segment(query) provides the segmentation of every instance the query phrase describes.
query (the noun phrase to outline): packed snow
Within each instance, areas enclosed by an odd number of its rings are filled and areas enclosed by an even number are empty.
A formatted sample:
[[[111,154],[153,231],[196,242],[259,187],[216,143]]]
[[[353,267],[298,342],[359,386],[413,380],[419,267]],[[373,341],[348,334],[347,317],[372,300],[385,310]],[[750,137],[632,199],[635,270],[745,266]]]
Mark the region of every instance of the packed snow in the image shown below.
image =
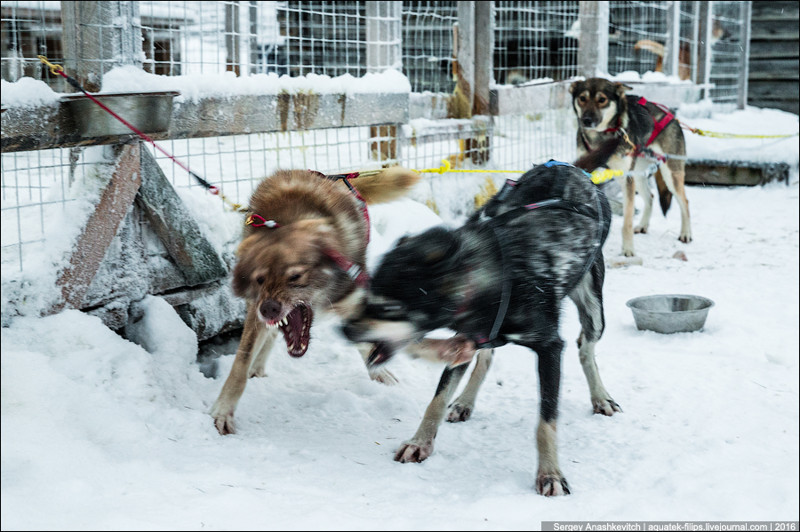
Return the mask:
[[[499,348],[471,420],[440,427],[433,456],[419,465],[393,462],[394,450],[414,433],[437,383],[442,366],[397,355],[389,364],[400,383],[390,387],[371,381],[355,348],[343,338],[334,319],[318,316],[307,355],[294,360],[278,345],[267,364],[268,377],[250,380],[236,412],[238,434],[219,437],[208,413],[233,362],[237,339],[214,346],[220,358],[199,364],[197,338],[162,298],[149,296],[139,303],[144,317],[126,331],[129,340],[106,328],[99,319],[71,309],[49,317],[20,316],[2,330],[2,528],[52,530],[204,529],[301,530],[537,529],[544,520],[797,520],[799,494],[798,433],[799,212],[797,139],[724,140],[688,137],[690,157],[790,163],[790,180],[753,187],[688,187],[694,239],[688,246],[677,241],[681,218],[675,202],[665,218],[655,211],[649,233],[634,237],[642,265],[608,269],[604,293],[606,330],[596,350],[603,381],[625,412],[609,418],[593,414],[575,343],[580,328],[573,304],[565,302],[560,330],[565,342],[558,439],[561,467],[574,493],[550,500],[535,493],[538,386],[535,354],[514,344]],[[399,236],[442,223],[457,225],[465,214],[448,209],[474,193],[463,180],[453,187],[440,175],[436,192],[440,216],[421,203],[422,194],[371,208],[372,238],[368,254],[371,269]],[[625,302],[633,297],[661,293],[699,294],[715,301],[702,332],[669,335],[637,330]],[[728,114],[714,114],[709,105],[695,104],[678,112],[694,126],[716,131],[797,134],[798,116],[773,110],[750,108]],[[206,232],[217,223],[218,250],[231,238],[231,215],[208,206],[217,200],[196,189],[179,191],[191,210],[202,211]],[[607,258],[619,255],[622,219],[616,215],[604,250]],[[48,94],[36,85],[37,98],[47,102]],[[688,260],[673,257],[680,250]]]

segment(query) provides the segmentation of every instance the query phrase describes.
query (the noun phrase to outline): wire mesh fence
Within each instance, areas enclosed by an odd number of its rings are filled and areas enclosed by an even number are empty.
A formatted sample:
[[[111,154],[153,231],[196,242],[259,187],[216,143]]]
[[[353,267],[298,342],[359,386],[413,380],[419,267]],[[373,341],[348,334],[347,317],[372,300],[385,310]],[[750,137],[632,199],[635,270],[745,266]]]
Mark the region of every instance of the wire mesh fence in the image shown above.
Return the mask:
[[[142,46],[126,59],[147,72],[161,76],[197,76],[198,83],[220,83],[219,74],[232,73],[240,77],[266,73],[297,77],[309,74],[358,77],[388,68],[402,69],[414,93],[436,93],[447,99],[454,93],[455,30],[465,2],[404,1],[382,11],[367,2],[281,1],[141,1],[96,3],[132,10],[131,20],[116,16],[96,28],[106,37],[132,31]],[[552,107],[534,105],[517,114],[499,114],[487,123],[449,120],[436,124],[414,120],[395,130],[361,126],[160,141],[164,147],[238,202],[245,202],[255,183],[278,168],[300,167],[335,173],[395,162],[414,168],[436,167],[445,158],[462,167],[522,170],[551,158],[573,159],[575,122],[571,112],[563,102]],[[579,74],[578,55],[581,39],[579,2],[558,1],[498,1],[492,2],[493,78],[496,85],[568,80]],[[27,251],[48,240],[46,221],[75,201],[69,194],[71,181],[84,178],[96,162],[85,150],[68,148],[2,154],[3,273],[24,270]],[[65,15],[60,1],[3,1],[2,6],[2,79],[10,83],[27,77],[43,81],[58,93],[71,90],[37,60],[43,54],[56,64],[75,60],[65,47]],[[667,44],[669,2],[616,1],[608,4],[608,73],[662,71],[664,56],[635,47],[642,40]],[[735,103],[740,88],[735,83],[740,70],[743,23],[739,2],[713,2],[712,24],[722,30],[712,49],[711,98],[721,104]],[[697,66],[701,49],[699,2],[679,2],[679,77],[701,82]],[[155,157],[174,186],[182,188],[197,186],[187,174],[157,151]],[[103,73],[121,63],[114,39],[102,53]],[[391,154],[379,156],[383,145],[397,143]],[[397,57],[375,51],[397,47]],[[80,3],[64,3],[64,9],[80,9]],[[397,35],[385,29],[389,24],[400,29]]]
[[[714,1],[712,5],[711,39],[712,45],[711,52],[711,71],[710,82],[714,85],[710,90],[710,96],[716,104],[732,109],[736,106],[741,88],[742,64],[745,45],[745,32],[742,13],[743,3],[732,1]]]
[[[549,78],[555,80],[564,80],[577,74],[578,35],[576,25],[578,18],[578,3],[559,1],[527,1],[523,2],[505,1],[495,2],[494,73],[495,81],[500,84],[517,84],[536,79]]]
[[[609,22],[609,60],[608,69],[610,74],[615,75],[623,72],[634,71],[640,73],[661,70],[659,64],[663,59],[663,55],[646,51],[636,44],[645,41],[650,41],[659,43],[663,45],[667,39],[667,2],[662,1],[654,2],[627,2],[611,1],[610,5]]]

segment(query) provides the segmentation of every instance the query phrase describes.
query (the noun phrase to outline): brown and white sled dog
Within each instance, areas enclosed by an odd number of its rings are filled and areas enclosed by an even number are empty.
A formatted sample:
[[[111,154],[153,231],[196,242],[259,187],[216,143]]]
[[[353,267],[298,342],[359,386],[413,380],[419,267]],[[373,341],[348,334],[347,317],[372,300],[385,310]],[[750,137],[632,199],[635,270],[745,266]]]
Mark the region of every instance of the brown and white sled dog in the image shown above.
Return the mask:
[[[625,94],[631,87],[601,78],[591,78],[584,81],[575,81],[570,88],[573,99],[573,108],[578,118],[577,148],[580,157],[595,149],[603,142],[615,137],[620,139],[619,149],[606,161],[599,164],[614,170],[633,171],[634,175],[617,178],[623,191],[623,209],[622,254],[629,257],[634,255],[633,233],[647,233],[652,209],[652,198],[647,179],[647,169],[655,162],[658,166],[655,176],[662,211],[665,216],[674,194],[681,210],[681,226],[679,240],[688,244],[692,239],[689,209],[684,186],[685,164],[683,157],[686,153],[684,136],[679,123],[668,109],[639,97]],[[644,201],[644,208],[639,224],[633,227],[635,191],[640,193]],[[674,159],[663,154],[679,156]]]
[[[250,214],[237,252],[238,260],[233,272],[232,286],[234,294],[247,300],[247,313],[242,336],[231,371],[211,412],[217,430],[223,435],[235,432],[234,413],[249,377],[264,376],[266,360],[279,333],[283,336],[290,356],[301,357],[306,353],[315,311],[331,311],[342,317],[350,316],[361,297],[361,286],[366,275],[365,265],[369,228],[365,204],[386,202],[402,197],[420,179],[420,175],[408,169],[393,167],[374,175],[362,175],[352,181],[359,196],[347,189],[343,181],[308,170],[282,170],[263,180],[253,193],[249,204]],[[388,383],[395,382],[392,373],[374,368],[369,375],[375,380]],[[364,359],[369,355],[367,345],[358,347]]]

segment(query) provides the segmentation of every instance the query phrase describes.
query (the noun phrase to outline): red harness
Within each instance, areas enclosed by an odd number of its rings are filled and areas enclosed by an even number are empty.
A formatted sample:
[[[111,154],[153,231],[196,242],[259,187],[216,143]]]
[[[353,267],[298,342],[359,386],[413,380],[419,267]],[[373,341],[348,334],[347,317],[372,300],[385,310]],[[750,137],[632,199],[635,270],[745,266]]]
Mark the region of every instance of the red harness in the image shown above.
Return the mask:
[[[649,138],[645,143],[645,147],[649,147],[657,136],[662,132],[668,123],[674,119],[674,116],[669,109],[662,105],[654,102],[650,102],[666,114],[661,119],[657,121],[653,117],[654,124],[654,128]],[[643,96],[636,103],[643,106],[648,102]],[[637,154],[641,151],[637,148]]]
[[[634,156],[641,157],[650,156],[656,158],[662,163],[666,161],[667,158],[648,149],[651,144],[670,122],[674,119],[674,115],[666,106],[654,102],[650,102],[664,112],[664,116],[658,121],[653,117],[654,126],[651,135],[645,143],[644,147],[638,145],[634,147]],[[616,127],[606,129],[602,133],[617,133],[620,129],[619,122]],[[592,150],[584,134],[581,135],[585,147],[588,151]],[[645,106],[648,102],[643,96],[636,103],[640,105]],[[646,149],[647,153],[643,153]]]

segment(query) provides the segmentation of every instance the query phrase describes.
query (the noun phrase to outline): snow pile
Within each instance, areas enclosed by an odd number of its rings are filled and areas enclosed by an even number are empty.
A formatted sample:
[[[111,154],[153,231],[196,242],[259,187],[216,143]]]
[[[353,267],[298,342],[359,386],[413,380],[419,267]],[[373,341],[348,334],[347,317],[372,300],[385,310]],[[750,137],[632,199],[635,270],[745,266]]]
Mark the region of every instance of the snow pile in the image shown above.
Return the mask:
[[[217,378],[204,378],[195,362],[196,340],[166,302],[149,296],[135,310],[142,318],[128,331],[143,348],[107,330],[98,319],[72,310],[45,318],[18,318],[2,331],[2,529],[399,529],[532,529],[545,520],[797,520],[799,499],[798,364],[799,279],[798,183],[747,188],[688,187],[695,240],[690,246],[678,243],[679,213],[673,206],[666,218],[654,215],[649,234],[635,236],[644,266],[607,270],[605,292],[606,331],[596,350],[603,381],[625,412],[610,418],[593,415],[575,344],[579,326],[573,304],[565,301],[560,334],[565,340],[559,431],[560,463],[574,494],[553,501],[534,494],[538,397],[535,354],[514,344],[499,348],[471,421],[441,426],[433,456],[421,464],[398,464],[392,460],[394,449],[412,435],[436,387],[440,366],[398,356],[389,365],[401,383],[391,388],[370,381],[355,348],[341,337],[335,321],[318,316],[307,356],[294,360],[278,345],[267,364],[268,378],[250,380],[236,412],[239,434],[220,438],[207,415],[234,360],[235,342],[219,358]],[[664,335],[636,330],[626,300],[655,293],[696,293],[715,300],[703,332]],[[372,208],[371,268],[398,236],[441,222],[422,205],[406,200]],[[620,218],[615,216],[605,251],[607,257],[620,252]],[[685,251],[688,262],[671,258],[677,250]]]
[[[4,108],[20,107],[24,108],[29,107],[35,107],[41,105],[55,105],[62,95],[53,91],[44,81],[38,80],[28,77],[24,77],[13,83],[5,80],[0,80],[0,105]]]
[[[331,94],[382,93],[409,93],[411,89],[407,76],[396,70],[389,70],[379,73],[369,73],[359,78],[346,74],[332,78],[326,75],[310,74],[305,76],[293,77],[271,73],[237,77],[232,71],[212,75],[199,73],[179,76],[162,76],[147,73],[133,66],[116,67],[103,76],[103,92],[179,91],[181,95],[175,101],[195,101],[207,97],[227,97],[249,95],[273,95],[281,93],[295,94],[300,93]]]

